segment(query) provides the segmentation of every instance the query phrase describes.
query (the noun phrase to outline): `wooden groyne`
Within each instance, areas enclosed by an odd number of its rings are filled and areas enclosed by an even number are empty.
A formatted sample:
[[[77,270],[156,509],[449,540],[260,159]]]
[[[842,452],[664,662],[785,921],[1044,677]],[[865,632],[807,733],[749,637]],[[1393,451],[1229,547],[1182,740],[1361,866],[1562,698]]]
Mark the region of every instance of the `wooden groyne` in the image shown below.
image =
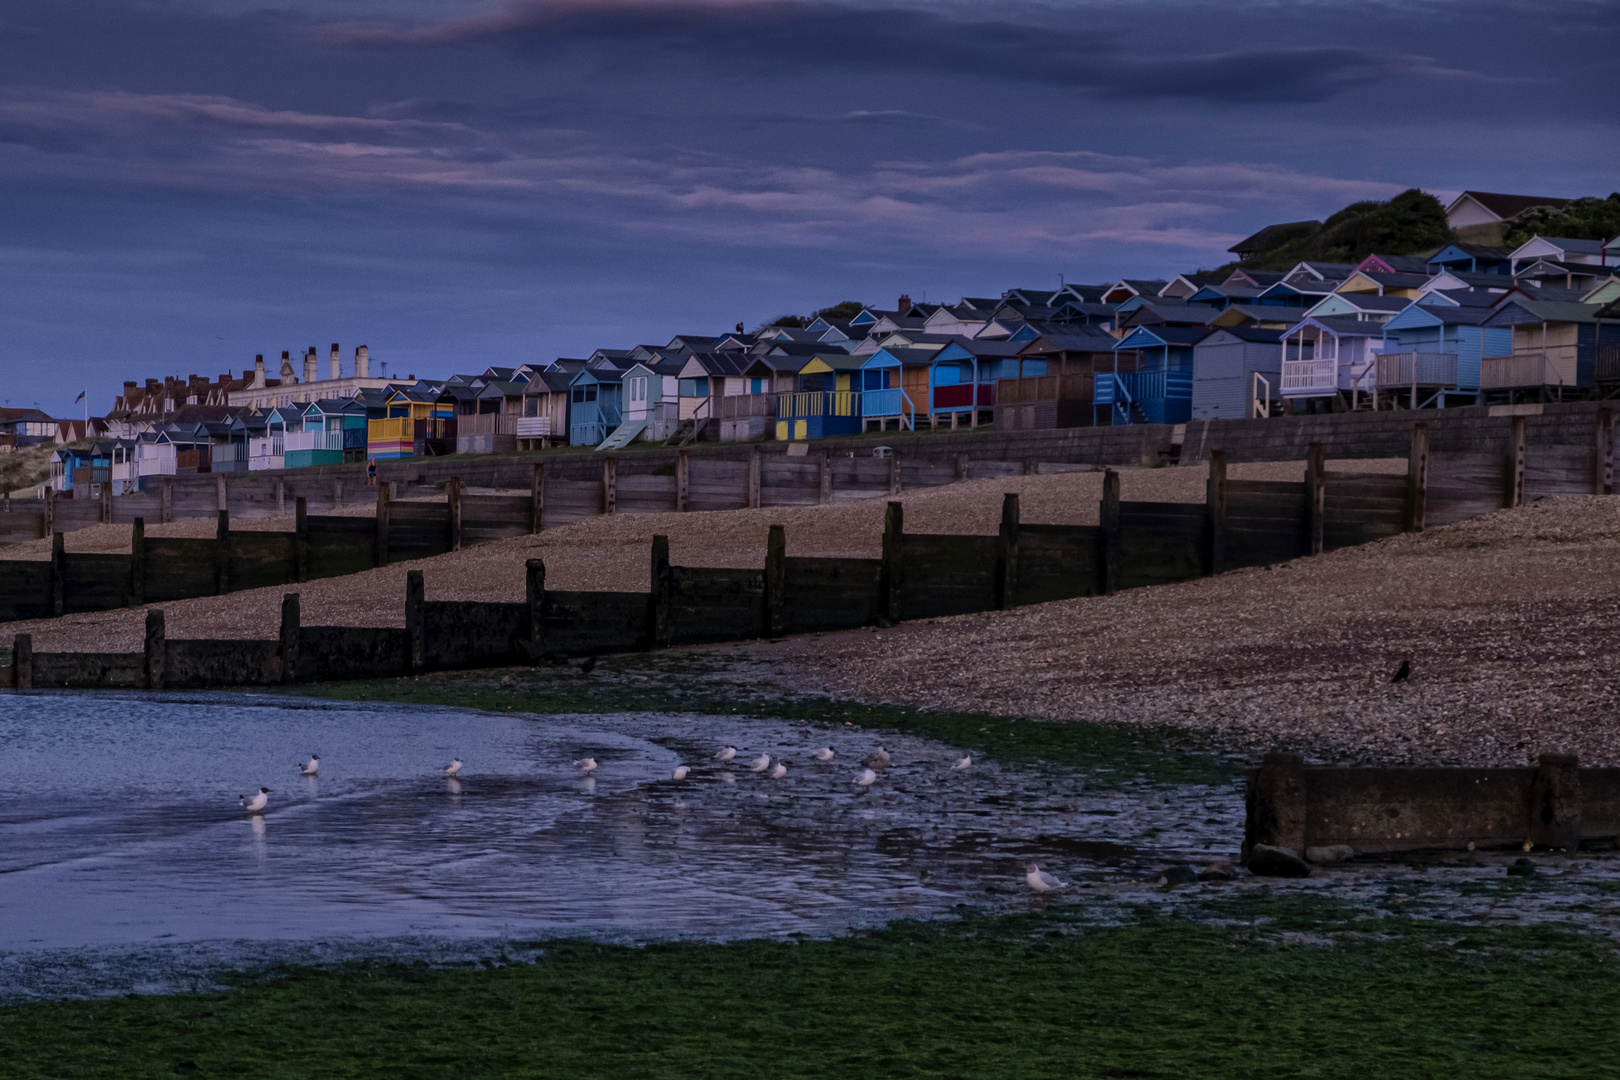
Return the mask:
[[[35,653],[26,634],[15,639],[13,664],[0,670],[0,684],[21,688],[198,687],[408,675],[427,671],[535,662],[543,658],[629,651],[836,630],[977,612],[1187,580],[1240,567],[1265,565],[1453,521],[1524,501],[1527,458],[1521,438],[1517,453],[1502,457],[1431,454],[1428,428],[1411,428],[1406,476],[1335,473],[1320,447],[1309,447],[1302,481],[1242,482],[1228,479],[1225,455],[1212,454],[1204,504],[1123,502],[1117,472],[1106,473],[1098,526],[1025,523],[1015,495],[1005,496],[1001,529],[993,536],[906,533],[900,503],[889,503],[880,559],[787,557],[783,527],[772,526],[762,570],[675,566],[669,562],[667,541],[656,537],[650,550],[652,588],[645,593],[548,590],[542,560],[529,561],[524,603],[425,602],[420,570],[408,573],[403,628],[305,627],[296,593],[287,595],[276,640],[169,641],[160,611],[151,611],[143,654]],[[295,574],[353,559],[357,569],[388,562],[397,544],[421,554],[454,541],[453,529],[480,520],[450,506],[418,506],[408,518],[385,495],[370,535],[332,533],[322,542],[334,549],[321,555],[311,533],[277,549],[264,563]],[[1587,460],[1587,485],[1607,489],[1608,476]],[[417,530],[414,541],[403,542],[395,527]]]

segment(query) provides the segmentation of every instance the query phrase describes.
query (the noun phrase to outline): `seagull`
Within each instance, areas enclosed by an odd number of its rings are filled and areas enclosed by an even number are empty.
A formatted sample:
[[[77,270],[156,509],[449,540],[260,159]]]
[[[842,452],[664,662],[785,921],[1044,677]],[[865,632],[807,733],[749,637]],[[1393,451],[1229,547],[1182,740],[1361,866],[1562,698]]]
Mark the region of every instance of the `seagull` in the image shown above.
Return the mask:
[[[1026,871],[1025,880],[1032,889],[1042,893],[1067,887],[1068,883],[1062,882],[1049,873],[1040,870],[1037,864],[1033,863],[1026,864]]]
[[[713,756],[715,760],[724,761],[732,761],[736,756],[737,752],[737,748],[731,745],[727,745]]]
[[[771,779],[782,779],[785,775],[787,771],[786,765],[779,760],[769,774]]]
[[[1391,680],[1391,683],[1407,681],[1411,673],[1411,665],[1409,660],[1403,660],[1397,671]]]
[[[879,769],[887,767],[892,760],[892,756],[881,744],[862,762],[869,768],[875,768]]]
[[[832,760],[836,755],[836,750],[829,745],[813,752],[811,756],[817,760],[823,762]]]
[[[672,779],[678,781],[686,779],[689,772],[689,767],[683,764],[678,766],[673,770]]]
[[[267,799],[270,789],[261,787],[256,794],[240,796],[242,808],[251,813],[256,813],[264,810],[267,804]]]
[[[599,766],[594,757],[585,757],[572,763],[580,769],[581,773],[588,776]]]
[[[767,753],[762,753],[760,756],[752,760],[749,764],[751,771],[756,773],[765,771],[769,766],[771,762],[771,756]]]
[[[449,777],[454,777],[461,771],[463,764],[462,760],[457,757],[452,760],[452,762],[442,768],[442,773]]]
[[[852,782],[864,788],[868,788],[876,782],[877,774],[870,768],[865,768]]]
[[[964,755],[953,764],[952,771],[964,771],[971,767],[972,763],[971,755]]]
[[[318,755],[311,753],[309,762],[300,764],[299,767],[301,774],[305,776],[317,776],[319,767],[319,760]]]

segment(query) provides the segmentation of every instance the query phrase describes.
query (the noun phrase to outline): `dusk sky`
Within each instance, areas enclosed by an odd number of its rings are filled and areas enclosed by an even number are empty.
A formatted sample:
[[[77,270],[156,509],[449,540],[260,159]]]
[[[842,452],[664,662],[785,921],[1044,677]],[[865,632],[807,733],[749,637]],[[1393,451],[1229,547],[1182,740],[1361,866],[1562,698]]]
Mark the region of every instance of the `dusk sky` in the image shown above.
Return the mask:
[[[366,343],[391,374],[443,375],[728,329],[853,298],[890,306],[900,292],[937,301],[1025,286],[1155,275],[1219,265],[1232,242],[1268,222],[1325,216],[1346,203],[1419,186],[1443,196],[1464,188],[1569,196],[1606,195],[1620,186],[1620,143],[1613,89],[1620,44],[1620,4],[1595,0],[1344,2],[927,2],[512,0],[0,0],[0,400],[76,417],[79,389],[104,413],[123,380],[244,369],[256,354]]]

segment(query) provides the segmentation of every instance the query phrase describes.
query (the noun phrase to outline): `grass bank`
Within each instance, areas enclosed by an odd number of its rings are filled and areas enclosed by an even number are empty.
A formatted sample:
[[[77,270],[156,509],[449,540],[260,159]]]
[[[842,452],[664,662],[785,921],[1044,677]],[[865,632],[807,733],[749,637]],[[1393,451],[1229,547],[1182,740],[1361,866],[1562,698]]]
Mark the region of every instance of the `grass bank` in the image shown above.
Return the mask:
[[[291,688],[292,693],[345,700],[383,700],[540,714],[654,711],[765,716],[918,733],[1010,765],[1040,760],[1086,770],[1105,782],[1145,782],[1164,785],[1230,783],[1240,774],[1241,761],[1205,750],[1186,732],[1170,727],[1150,728],[1082,722],[1035,722],[981,714],[944,712],[815,696],[783,694],[734,670],[723,654],[686,652],[605,658],[589,677],[564,667],[444,673],[420,677],[316,684]]]
[[[396,965],[293,970],[221,993],[30,1005],[0,1010],[0,1054],[8,1078],[227,1076],[234,1078],[603,1077],[1149,1077],[1561,1078],[1599,1075],[1610,1055],[1602,1035],[1620,1008],[1620,969],[1610,943],[1555,928],[1465,931],[1392,917],[1371,925],[1335,909],[1264,898],[1230,905],[1227,925],[1141,913],[1134,923],[1103,929],[1082,928],[1063,907],[1021,915],[908,925],[827,941],[660,945],[637,949],[572,942],[550,944],[538,963],[455,971]]]

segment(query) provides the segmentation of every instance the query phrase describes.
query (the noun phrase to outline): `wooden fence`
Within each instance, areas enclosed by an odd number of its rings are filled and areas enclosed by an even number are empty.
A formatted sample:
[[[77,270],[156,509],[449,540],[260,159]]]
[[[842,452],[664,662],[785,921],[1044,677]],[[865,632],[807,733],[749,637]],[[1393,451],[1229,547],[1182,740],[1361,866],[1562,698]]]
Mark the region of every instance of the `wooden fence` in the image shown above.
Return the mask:
[[[672,566],[664,537],[653,539],[649,592],[571,592],[547,590],[543,561],[529,561],[525,603],[425,602],[420,570],[408,573],[404,630],[302,627],[297,594],[288,594],[278,641],[166,642],[161,612],[151,611],[145,655],[35,654],[27,634],[16,637],[13,663],[0,680],[19,687],[206,686],[385,676],[853,628],[983,611],[1186,580],[1236,567],[1263,565],[1426,527],[1428,523],[1522,500],[1527,469],[1523,446],[1491,470],[1476,460],[1430,456],[1425,426],[1413,428],[1407,476],[1357,475],[1329,471],[1319,445],[1312,447],[1300,482],[1245,482],[1228,479],[1225,455],[1212,455],[1204,504],[1122,502],[1118,472],[1106,472],[1098,526],[1023,523],[1016,494],[1005,496],[1000,530],[992,536],[905,533],[901,503],[889,503],[880,559],[786,557],[783,526],[772,526],[763,570]],[[451,549],[473,528],[497,528],[454,489],[446,506],[416,506],[407,516],[384,495],[370,536],[315,529],[305,517],[297,535],[261,534],[242,548],[221,520],[221,540],[172,542],[201,545],[186,583],[158,575],[149,545],[143,559],[103,556],[53,560],[53,603],[63,611],[69,586],[109,603],[138,565],[149,602],[165,589],[209,586],[260,585],[343,571],[343,561],[387,563],[395,544],[416,555]],[[520,529],[525,500],[499,503],[507,528]],[[550,505],[547,491],[527,508],[537,514]]]

